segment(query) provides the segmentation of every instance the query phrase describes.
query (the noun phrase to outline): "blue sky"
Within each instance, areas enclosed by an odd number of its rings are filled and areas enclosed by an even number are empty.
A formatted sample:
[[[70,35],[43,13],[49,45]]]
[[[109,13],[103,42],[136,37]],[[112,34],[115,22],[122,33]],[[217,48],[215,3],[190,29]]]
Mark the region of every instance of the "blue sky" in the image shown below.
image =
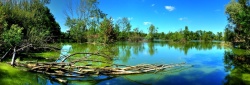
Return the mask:
[[[227,24],[227,17],[225,13],[225,7],[231,0],[99,0],[99,7],[104,13],[108,14],[108,17],[112,17],[115,21],[123,17],[128,17],[132,26],[132,29],[137,27],[141,30],[146,33],[148,32],[148,27],[152,24],[159,28],[157,32],[164,32],[166,33],[170,31],[174,32],[175,31],[179,31],[186,26],[188,26],[190,30],[194,31],[199,30],[203,30],[217,32],[222,32]],[[66,17],[63,11],[67,9],[66,4],[68,0],[51,0],[51,4],[47,5],[50,9],[56,20],[61,26],[61,31],[65,32],[69,28],[65,25]],[[77,1],[79,0],[72,0]]]

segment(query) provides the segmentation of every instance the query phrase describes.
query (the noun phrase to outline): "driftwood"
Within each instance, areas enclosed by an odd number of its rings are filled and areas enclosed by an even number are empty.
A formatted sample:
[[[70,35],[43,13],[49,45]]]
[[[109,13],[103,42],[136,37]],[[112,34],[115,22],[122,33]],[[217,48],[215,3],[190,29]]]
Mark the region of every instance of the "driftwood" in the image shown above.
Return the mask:
[[[53,79],[55,80],[63,83],[67,83],[67,80],[64,80],[63,77],[70,77],[79,78],[83,78],[87,76],[99,75],[114,76],[124,75],[135,74],[151,73],[155,73],[167,71],[173,69],[179,69],[187,67],[192,67],[192,65],[186,65],[186,63],[166,64],[162,64],[156,65],[158,64],[141,64],[133,66],[124,65],[114,64],[110,65],[112,66],[100,67],[96,67],[90,64],[81,66],[76,66],[75,64],[76,62],[85,61],[99,62],[103,63],[107,63],[107,62],[95,60],[91,60],[86,58],[82,59],[80,59],[70,62],[39,62],[35,61],[23,62],[22,63],[20,62],[16,64],[18,66],[27,67],[29,71],[34,72],[41,73],[52,76],[57,76]]]
[[[123,67],[114,67],[110,66],[104,67],[94,67],[90,65],[80,66],[75,66],[74,64],[70,63],[64,63],[49,62],[45,63],[31,62],[27,62],[24,66],[28,67],[30,71],[41,73],[45,73],[45,74],[57,76],[72,77],[80,77],[86,75],[122,75],[131,74],[150,73],[156,73],[163,70],[168,68],[172,68],[186,66],[185,63],[172,64],[163,64],[159,65],[153,64],[142,64],[134,66],[132,66],[120,65]]]
[[[48,74],[46,75],[56,76],[55,80],[56,80],[63,83],[67,82],[67,80],[64,80],[59,77],[82,77],[94,75],[100,75],[113,76],[124,75],[133,74],[152,73],[157,73],[166,69],[178,68],[179,67],[192,66],[190,65],[186,65],[186,63],[166,64],[141,64],[133,66],[114,64],[113,64],[109,62],[88,59],[89,56],[95,55],[107,58],[111,60],[112,60],[112,58],[104,54],[96,53],[76,53],[66,56],[64,56],[61,62],[33,62],[35,61],[30,62],[18,63],[17,66],[23,66],[28,68],[30,72],[31,71],[34,72]],[[97,62],[106,63],[111,66],[100,67],[94,66],[90,64],[86,65],[78,66],[75,65],[75,63],[80,62],[87,62],[85,61]],[[83,57],[80,59],[74,60],[70,62],[64,62],[66,59],[74,55],[78,55],[76,54],[88,54],[88,56]]]
[[[11,62],[11,66],[14,66],[15,64],[15,57],[16,51],[16,47],[14,47],[13,52],[12,61]]]

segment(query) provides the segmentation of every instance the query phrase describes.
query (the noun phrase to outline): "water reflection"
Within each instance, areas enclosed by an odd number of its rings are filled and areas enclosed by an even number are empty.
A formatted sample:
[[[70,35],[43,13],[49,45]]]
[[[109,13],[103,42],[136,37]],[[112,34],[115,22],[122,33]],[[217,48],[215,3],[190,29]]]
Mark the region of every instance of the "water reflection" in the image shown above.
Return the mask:
[[[188,64],[193,65],[193,67],[185,68],[181,68],[169,69],[165,71],[157,73],[153,73],[133,75],[107,76],[102,75],[90,76],[86,76],[82,78],[63,78],[70,81],[66,84],[75,85],[86,85],[90,84],[105,85],[110,84],[127,85],[150,84],[163,85],[161,84],[180,85],[184,85],[188,84],[195,85],[210,85],[217,84],[215,85],[228,84],[234,84],[238,85],[249,84],[250,78],[250,71],[249,66],[250,60],[249,52],[241,50],[235,49],[230,49],[225,51],[223,46],[218,42],[209,43],[199,42],[189,42],[184,44],[180,43],[176,43],[163,41],[158,41],[156,42],[145,42],[135,43],[123,42],[119,42],[115,44],[108,45],[96,44],[67,44],[71,46],[72,50],[67,51],[68,54],[79,52],[99,52],[104,53],[112,57],[114,60],[109,60],[101,57],[95,56],[90,56],[89,59],[92,59],[109,62],[110,63],[101,63],[88,61],[86,62],[80,62],[76,65],[82,65],[91,64],[94,66],[110,66],[113,64],[136,65],[141,64],[164,64],[185,62]],[[37,81],[46,82],[47,85],[54,84],[61,84],[54,81],[53,77],[39,77]],[[68,59],[70,61],[76,60],[89,55],[84,54],[80,55],[73,56]],[[245,55],[245,53],[249,53],[249,54]]]
[[[172,47],[181,51],[182,51],[187,55],[189,50],[191,49],[202,50],[211,50],[215,45],[218,49],[222,49],[222,48],[220,44],[220,42],[215,43],[217,42],[192,42],[182,43],[168,42],[170,43],[166,43],[168,44],[170,48]]]
[[[224,83],[228,85],[249,85],[250,83],[250,54],[249,56],[250,51],[237,49],[231,49],[233,50],[229,50],[225,51],[224,60],[225,65],[225,69],[228,73],[229,72],[231,73],[229,74],[224,78],[228,81]]]

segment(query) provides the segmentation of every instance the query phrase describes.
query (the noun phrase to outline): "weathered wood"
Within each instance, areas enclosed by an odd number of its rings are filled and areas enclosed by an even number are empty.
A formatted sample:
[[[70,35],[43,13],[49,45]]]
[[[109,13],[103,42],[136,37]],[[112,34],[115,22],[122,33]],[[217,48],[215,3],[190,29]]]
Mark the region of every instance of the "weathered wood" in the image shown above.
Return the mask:
[[[13,52],[12,61],[11,62],[11,66],[14,66],[15,64],[15,57],[16,51],[16,47],[14,47]]]
[[[60,78],[55,78],[55,80],[56,80],[63,83],[67,83],[67,80],[64,80]]]
[[[23,50],[29,47],[32,47],[32,44],[28,44],[28,45],[22,47],[16,50],[16,52],[22,51]]]
[[[150,73],[156,73],[165,69],[185,66],[185,63],[169,64],[163,64],[159,65],[151,64],[142,64],[134,66],[126,66],[121,68],[115,67],[94,67],[90,65],[88,66],[74,66],[73,64],[65,63],[59,63],[51,62],[45,63],[43,62],[35,64],[32,62],[33,63],[28,63],[27,66],[30,70],[31,71],[35,72],[44,73],[48,75],[61,76],[70,77],[74,77],[88,75],[100,75],[98,74],[107,75],[122,75],[133,74]],[[72,75],[73,74],[75,75]]]

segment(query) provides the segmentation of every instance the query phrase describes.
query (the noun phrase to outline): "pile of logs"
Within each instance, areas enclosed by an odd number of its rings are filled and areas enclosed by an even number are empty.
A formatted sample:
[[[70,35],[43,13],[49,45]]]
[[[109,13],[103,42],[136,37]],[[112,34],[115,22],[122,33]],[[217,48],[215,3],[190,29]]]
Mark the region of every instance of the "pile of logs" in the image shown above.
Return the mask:
[[[95,74],[100,75],[98,74],[105,75],[120,75],[131,74],[150,73],[151,72],[155,73],[162,70],[169,68],[179,67],[184,66],[186,66],[185,63],[171,64],[163,64],[159,65],[153,64],[142,64],[134,66],[119,65],[115,64],[114,64],[115,66],[98,67],[94,67],[90,65],[80,66],[75,66],[74,64],[68,63],[62,62],[64,63],[48,62],[44,63],[32,62],[25,62],[27,63],[22,65],[28,67],[30,71],[36,72],[43,73],[50,75],[60,76],[71,77],[80,77],[86,75],[93,75]]]
[[[88,59],[88,56],[81,58],[83,59],[79,59],[69,62],[64,62],[65,60],[71,56],[78,54],[89,54],[89,56],[94,55],[96,55],[107,58],[108,59],[113,59],[106,55],[98,53],[76,53],[63,57],[63,58],[61,62],[37,62],[32,61],[30,62],[16,63],[17,66],[27,67],[29,71],[40,73],[43,73],[52,76],[56,76],[56,78],[55,79],[60,82],[67,82],[67,80],[64,80],[59,77],[84,77],[94,75],[104,75],[109,76],[124,75],[133,74],[152,73],[156,73],[166,69],[176,68],[179,67],[189,66],[191,65],[186,65],[186,63],[166,64],[141,64],[133,66],[124,65],[112,64],[107,62],[95,60],[92,60]],[[86,65],[76,66],[77,61],[78,62],[83,62],[82,61],[87,62],[85,61],[97,62],[106,63],[111,66],[98,67],[91,64]]]
[[[47,74],[48,75],[60,77],[83,77],[93,75],[105,75],[109,76],[133,74],[152,73],[156,73],[165,69],[187,66],[186,63],[168,64],[163,64],[159,65],[153,64],[141,64],[133,66],[121,65],[114,64],[114,66],[99,67],[95,67],[91,65],[79,66],[75,66],[74,64],[65,62],[56,63],[56,62],[28,62],[20,64],[22,63],[20,63],[16,65],[28,67],[29,71]],[[66,82],[68,81],[58,78],[55,79],[58,81],[62,82]]]

